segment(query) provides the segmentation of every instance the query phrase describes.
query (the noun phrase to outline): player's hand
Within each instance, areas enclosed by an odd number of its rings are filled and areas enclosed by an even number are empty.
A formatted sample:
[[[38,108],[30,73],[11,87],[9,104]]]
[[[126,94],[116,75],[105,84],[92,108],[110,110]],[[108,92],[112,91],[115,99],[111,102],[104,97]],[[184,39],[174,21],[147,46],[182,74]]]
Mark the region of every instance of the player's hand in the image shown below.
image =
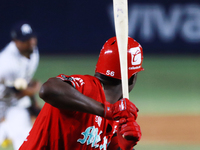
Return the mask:
[[[133,146],[135,146],[137,143],[141,138],[141,131],[140,127],[135,120],[133,116],[132,118],[126,118],[128,119],[122,118],[120,119],[119,122],[117,129],[117,131],[118,143],[121,149],[124,150],[132,150]]]
[[[113,120],[120,120],[118,119],[123,118],[134,117],[136,120],[137,116],[137,112],[139,111],[137,107],[128,99],[126,98],[124,98],[120,100],[113,104],[108,103],[110,102],[105,102],[104,107],[104,116],[106,119]]]

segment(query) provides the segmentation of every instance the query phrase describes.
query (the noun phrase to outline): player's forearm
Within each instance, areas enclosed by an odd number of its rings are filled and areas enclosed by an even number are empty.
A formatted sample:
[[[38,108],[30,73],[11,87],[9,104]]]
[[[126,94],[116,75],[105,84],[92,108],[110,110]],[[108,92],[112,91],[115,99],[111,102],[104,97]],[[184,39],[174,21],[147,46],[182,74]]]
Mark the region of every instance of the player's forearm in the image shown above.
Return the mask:
[[[33,96],[35,94],[37,94],[35,93],[39,91],[34,89],[34,88],[31,87],[26,89],[22,91],[21,90],[21,94],[24,96]]]
[[[20,95],[22,96],[20,97],[27,96],[32,96],[39,92],[39,91],[41,87],[41,83],[37,81],[38,82],[34,81],[36,82],[29,84],[27,88],[25,90],[21,90],[19,94]]]
[[[58,108],[71,110],[76,111],[80,111],[97,115],[102,116],[104,115],[104,108],[103,104],[92,99],[84,95],[75,89],[69,84],[62,81],[62,80],[55,78],[51,78],[53,79],[49,79],[47,82],[43,84],[39,94],[42,99],[53,106]]]

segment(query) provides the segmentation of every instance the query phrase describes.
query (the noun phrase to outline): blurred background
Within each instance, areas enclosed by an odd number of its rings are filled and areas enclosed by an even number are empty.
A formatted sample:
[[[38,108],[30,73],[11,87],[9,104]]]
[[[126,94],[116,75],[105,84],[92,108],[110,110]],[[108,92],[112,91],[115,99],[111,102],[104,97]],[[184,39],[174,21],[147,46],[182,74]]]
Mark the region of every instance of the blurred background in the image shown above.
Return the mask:
[[[144,59],[143,66],[145,71],[139,73],[137,83],[134,90],[130,94],[130,98],[140,110],[138,120],[141,125],[143,136],[141,140],[135,148],[138,150],[200,150],[200,51],[200,1],[196,0],[133,0],[129,0],[129,35],[138,41],[143,46]],[[112,0],[101,1],[99,0],[87,0],[83,1],[79,0],[72,1],[66,0],[49,1],[29,0],[24,1],[22,0],[2,0],[0,7],[0,50],[11,40],[10,35],[10,29],[15,22],[22,20],[29,21],[38,34],[38,45],[41,57],[39,67],[34,77],[44,82],[49,78],[57,75],[61,73],[68,74],[88,74],[93,75],[100,50],[106,40],[115,35]],[[0,150],[12,150],[12,146],[5,148],[0,148]],[[38,96],[38,100],[42,108],[44,103]]]

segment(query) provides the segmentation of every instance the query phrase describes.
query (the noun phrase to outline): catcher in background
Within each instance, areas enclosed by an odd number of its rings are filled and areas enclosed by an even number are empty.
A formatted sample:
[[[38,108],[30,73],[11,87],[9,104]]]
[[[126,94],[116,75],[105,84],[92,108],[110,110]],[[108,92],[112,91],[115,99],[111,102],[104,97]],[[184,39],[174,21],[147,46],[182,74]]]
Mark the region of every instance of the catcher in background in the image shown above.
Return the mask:
[[[67,150],[117,150],[121,149],[124,150],[131,150],[141,138],[141,133],[140,126],[136,123],[138,109],[131,101],[125,98],[122,98],[122,93],[120,69],[119,58],[116,37],[112,37],[104,45],[100,53],[94,76],[88,75],[67,75],[61,74],[56,77],[51,78],[42,85],[40,92],[40,97],[46,102],[37,118],[29,135],[20,148],[20,150]],[[138,42],[129,37],[128,42],[128,67],[129,91],[131,91],[136,83],[137,73],[143,70],[142,66],[143,56],[142,48]]]
[[[23,142],[26,137],[32,126],[31,118],[34,119],[40,113],[40,109],[34,96],[38,93],[41,86],[41,82],[32,80],[38,66],[39,60],[39,54],[37,46],[37,38],[31,26],[26,22],[17,22],[11,30],[11,35],[12,41],[6,45],[6,46],[0,53],[0,109],[0,145],[6,139],[10,139],[12,142],[14,150],[18,150],[20,146]],[[19,80],[23,81],[23,85],[24,86],[20,87],[21,82],[17,83]]]

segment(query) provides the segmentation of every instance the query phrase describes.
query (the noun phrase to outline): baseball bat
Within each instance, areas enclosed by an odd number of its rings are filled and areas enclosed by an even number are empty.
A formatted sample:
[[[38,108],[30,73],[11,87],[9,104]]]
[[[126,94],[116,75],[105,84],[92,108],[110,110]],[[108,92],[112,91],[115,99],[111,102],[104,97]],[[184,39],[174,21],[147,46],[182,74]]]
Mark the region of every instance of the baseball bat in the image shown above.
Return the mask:
[[[115,26],[115,30],[117,41],[119,53],[120,66],[121,72],[122,90],[123,98],[129,98],[128,80],[127,59],[127,55],[128,37],[128,0],[113,0],[114,19]]]

